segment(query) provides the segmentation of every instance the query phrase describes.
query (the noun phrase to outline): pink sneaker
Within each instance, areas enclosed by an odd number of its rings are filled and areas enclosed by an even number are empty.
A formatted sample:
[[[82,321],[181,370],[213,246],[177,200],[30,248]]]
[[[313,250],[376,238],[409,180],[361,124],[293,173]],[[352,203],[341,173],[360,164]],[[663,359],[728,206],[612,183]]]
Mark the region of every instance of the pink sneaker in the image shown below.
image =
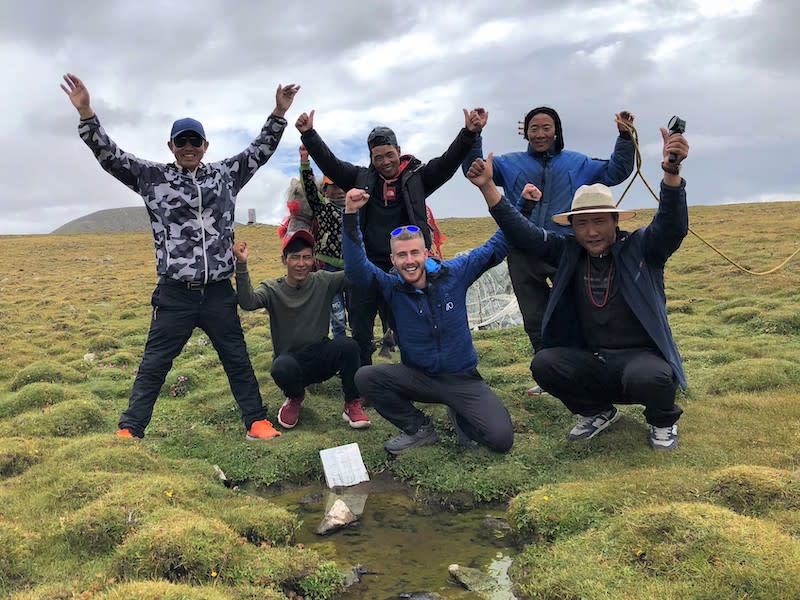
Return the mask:
[[[279,409],[277,417],[279,424],[285,428],[290,429],[295,427],[298,421],[302,403],[304,399],[301,395],[300,397],[287,397],[285,401]]]
[[[368,428],[371,424],[368,416],[363,409],[362,400],[361,398],[357,398],[345,403],[342,415],[343,420],[349,423],[350,427],[357,429]]]

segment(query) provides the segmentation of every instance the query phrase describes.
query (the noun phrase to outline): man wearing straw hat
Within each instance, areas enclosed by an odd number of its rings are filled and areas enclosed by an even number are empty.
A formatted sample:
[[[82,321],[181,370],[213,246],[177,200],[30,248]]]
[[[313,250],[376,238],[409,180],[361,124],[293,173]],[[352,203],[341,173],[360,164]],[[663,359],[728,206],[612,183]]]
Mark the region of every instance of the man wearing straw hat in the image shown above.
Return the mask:
[[[576,191],[570,211],[554,215],[554,222],[571,226],[574,237],[546,231],[525,219],[498,190],[491,178],[481,189],[491,214],[513,245],[537,259],[547,259],[558,265],[542,325],[543,348],[535,354],[531,367],[532,375],[545,391],[560,399],[570,411],[583,417],[567,434],[568,441],[592,438],[621,418],[615,404],[645,404],[644,415],[649,427],[649,444],[656,450],[674,450],[678,444],[676,423],[683,411],[674,403],[677,386],[685,387],[686,381],[680,358],[667,318],[663,275],[665,263],[689,231],[684,179],[679,176],[681,162],[688,154],[688,143],[682,134],[671,134],[662,128],[664,173],[658,210],[649,225],[631,232],[621,231],[617,223],[635,216],[634,212],[618,209],[608,188],[601,184],[582,186]],[[477,160],[469,170],[492,169],[492,155],[486,162]],[[676,162],[669,162],[668,155],[675,154]]]

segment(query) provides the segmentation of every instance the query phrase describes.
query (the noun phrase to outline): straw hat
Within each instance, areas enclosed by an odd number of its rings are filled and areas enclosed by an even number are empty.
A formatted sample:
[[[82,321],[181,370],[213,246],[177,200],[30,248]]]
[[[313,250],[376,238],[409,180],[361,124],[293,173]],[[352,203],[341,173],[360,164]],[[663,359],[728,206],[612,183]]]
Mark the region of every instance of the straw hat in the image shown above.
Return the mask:
[[[619,216],[619,220],[627,220],[632,218],[637,214],[633,211],[618,209],[609,188],[602,184],[592,184],[579,187],[574,196],[570,211],[554,215],[552,218],[554,222],[563,225],[570,225],[569,217],[577,214],[594,213],[617,213]]]

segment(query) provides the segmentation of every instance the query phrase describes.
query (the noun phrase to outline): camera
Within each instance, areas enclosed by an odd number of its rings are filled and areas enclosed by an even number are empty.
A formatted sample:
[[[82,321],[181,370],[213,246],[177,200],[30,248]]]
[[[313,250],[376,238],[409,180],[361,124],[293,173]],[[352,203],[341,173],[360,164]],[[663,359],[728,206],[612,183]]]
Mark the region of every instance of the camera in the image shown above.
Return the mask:
[[[677,133],[682,134],[685,132],[686,122],[682,119],[677,116],[673,116],[670,120],[668,124],[668,131],[670,135]],[[677,156],[673,153],[669,153],[668,158],[668,163],[675,163],[677,160]]]

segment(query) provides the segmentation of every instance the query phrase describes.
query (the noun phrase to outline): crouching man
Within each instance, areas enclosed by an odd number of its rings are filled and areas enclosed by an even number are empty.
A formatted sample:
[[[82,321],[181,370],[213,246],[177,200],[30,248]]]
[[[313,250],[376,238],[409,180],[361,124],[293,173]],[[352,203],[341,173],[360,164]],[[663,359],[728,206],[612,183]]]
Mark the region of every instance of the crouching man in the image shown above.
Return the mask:
[[[243,241],[235,242],[234,249],[236,260],[236,280],[239,305],[246,310],[266,309],[269,314],[274,357],[270,375],[287,398],[278,411],[278,423],[288,430],[297,425],[307,385],[324,381],[340,373],[344,398],[343,418],[353,429],[369,428],[370,422],[354,382],[354,376],[360,364],[358,344],[351,337],[341,336],[332,340],[328,337],[330,309],[332,298],[343,291],[348,284],[343,271],[338,272],[314,271],[314,239],[310,232],[299,229],[284,236],[282,262],[287,268],[286,275],[274,280],[263,281],[255,290],[252,286],[247,267],[249,254],[247,243]]]
[[[473,345],[466,310],[466,291],[485,270],[503,261],[509,246],[499,230],[483,245],[467,254],[444,262],[428,256],[422,231],[415,225],[401,226],[390,232],[390,259],[394,267],[388,274],[367,260],[362,240],[358,211],[370,199],[366,191],[354,188],[348,191],[343,219],[345,270],[354,286],[368,287],[376,283],[395,316],[401,364],[363,366],[356,374],[356,384],[366,400],[385,418],[401,430],[401,434],[385,443],[385,449],[392,454],[438,442],[438,435],[427,415],[415,406],[413,402],[445,404],[460,446],[468,447],[480,444],[498,452],[507,452],[513,445],[512,423],[507,408],[477,372],[477,354]],[[480,177],[472,179],[477,186]]]
[[[667,318],[664,278],[665,264],[688,233],[688,214],[684,181],[679,174],[681,162],[688,156],[688,143],[682,134],[671,134],[662,128],[663,147],[662,168],[664,172],[658,209],[651,223],[632,232],[620,231],[619,222],[633,217],[635,213],[617,208],[609,189],[601,184],[582,186],[575,193],[570,211],[553,216],[554,222],[571,226],[575,237],[549,232],[524,219],[500,194],[491,179],[481,188],[491,214],[514,246],[536,258],[551,260],[557,267],[542,326],[544,348],[536,352],[530,370],[538,383],[582,419],[566,434],[569,441],[592,438],[610,426],[621,416],[614,404],[643,404],[650,446],[657,450],[674,450],[678,443],[677,422],[683,410],[675,403],[676,387],[687,385],[682,364]],[[486,163],[477,159],[470,169],[475,174],[492,170],[492,156]]]

